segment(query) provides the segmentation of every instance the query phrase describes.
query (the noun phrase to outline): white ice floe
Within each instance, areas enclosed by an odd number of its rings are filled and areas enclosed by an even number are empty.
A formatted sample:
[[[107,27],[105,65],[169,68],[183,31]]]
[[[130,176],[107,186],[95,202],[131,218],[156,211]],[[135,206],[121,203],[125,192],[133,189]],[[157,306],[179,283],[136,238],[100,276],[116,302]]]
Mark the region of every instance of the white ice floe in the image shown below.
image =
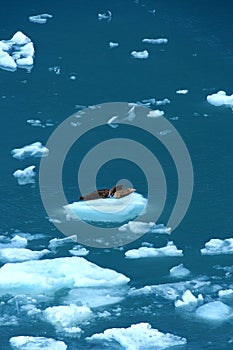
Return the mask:
[[[87,256],[89,254],[89,250],[86,249],[86,248],[79,245],[75,246],[74,246],[72,250],[69,250],[70,254],[74,256]]]
[[[188,90],[186,89],[179,89],[181,90],[177,90],[176,93],[179,94],[187,94],[188,92]]]
[[[112,14],[110,10],[109,10],[105,13],[99,13],[98,16],[98,20],[107,20],[108,22],[111,21],[112,17]]]
[[[132,51],[131,54],[134,58],[141,59],[147,59],[149,56],[149,52],[146,50],[142,51]]]
[[[147,232],[157,233],[162,234],[170,234],[171,232],[171,228],[168,228],[162,224],[157,225],[153,222],[145,223],[147,222],[135,221],[129,221],[128,223],[123,225],[119,227],[119,231],[130,231],[137,234],[143,234]]]
[[[115,42],[111,42],[111,40],[109,43],[109,47],[112,48],[118,47],[119,45],[119,43]]]
[[[194,296],[190,290],[186,290],[181,297],[181,299],[175,301],[175,307],[179,308],[180,307],[195,307],[199,304],[202,304],[203,302],[203,298],[202,294],[199,294],[197,298]]]
[[[45,24],[46,23],[48,19],[52,18],[53,16],[49,14],[40,14],[42,15],[37,15],[29,16],[29,21],[35,23],[41,24]]]
[[[49,243],[48,248],[52,250],[56,250],[58,247],[63,246],[66,244],[77,242],[77,237],[76,235],[72,235],[72,236],[67,237],[59,239],[60,238],[54,238],[49,241]]]
[[[154,257],[173,256],[183,256],[183,254],[182,250],[178,250],[177,248],[172,241],[171,241],[167,243],[167,246],[160,248],[141,247],[137,249],[128,250],[125,254],[126,257],[132,259],[150,257]]]
[[[201,250],[201,254],[204,255],[212,255],[229,254],[233,254],[233,238],[230,238],[228,239],[223,240],[219,239],[212,239],[209,241],[205,243],[205,248],[202,248]]]
[[[187,343],[186,339],[169,333],[164,334],[156,329],[153,329],[149,323],[139,323],[137,324],[133,324],[128,328],[114,328],[105,330],[103,333],[99,333],[95,334],[90,337],[86,338],[89,342],[104,342],[102,341],[111,342],[116,342],[121,345],[123,349],[129,350],[150,349],[155,349],[160,350],[168,348],[173,346],[184,345]]]
[[[98,199],[94,200],[86,201],[75,202],[64,207],[66,215],[67,220],[74,219],[79,219],[84,221],[95,222],[107,222],[122,223],[133,219],[139,215],[142,214],[146,207],[147,203],[147,199],[135,192],[119,199],[114,198]]]
[[[211,104],[215,106],[220,106],[225,105],[230,107],[233,108],[233,94],[228,96],[225,91],[217,91],[219,92],[207,96],[207,101]]]
[[[54,339],[50,338],[41,337],[23,336],[16,336],[9,339],[11,347],[15,350],[65,350],[67,349],[67,345],[62,341],[58,341]]]
[[[196,311],[196,316],[207,321],[226,321],[232,314],[232,309],[227,305],[220,301],[214,301],[203,305],[199,307]]]
[[[160,117],[164,115],[164,111],[158,110],[151,110],[153,111],[149,111],[149,114],[148,112],[147,117],[154,118]]]
[[[233,289],[225,289],[227,290],[222,290],[218,291],[218,294],[219,298],[224,299],[229,299],[233,298]]]
[[[17,31],[10,40],[6,40],[0,41],[0,68],[7,70],[14,71],[18,68],[24,68],[30,71],[33,65],[33,59],[35,51],[34,46],[30,38],[28,37],[20,31]]]
[[[85,306],[78,306],[74,304],[69,305],[65,305],[49,307],[44,310],[43,314],[46,321],[50,323],[55,327],[57,331],[62,332],[70,331],[70,328],[76,327],[76,332],[81,332],[81,330],[78,326],[83,322],[93,317],[93,314],[89,307]]]
[[[0,249],[9,248],[24,248],[26,247],[28,243],[26,238],[16,235],[11,239],[7,238],[2,242],[0,244]]]
[[[35,166],[30,166],[22,170],[19,169],[14,172],[13,175],[17,180],[19,185],[23,185],[35,183],[35,172],[33,171],[35,168]]]
[[[0,251],[0,261],[6,263],[27,261],[30,260],[37,260],[44,256],[44,255],[49,253],[49,250],[45,249],[41,251],[33,251],[29,249],[23,248],[2,248]]]
[[[168,39],[166,38],[161,38],[153,39],[145,38],[141,41],[144,43],[153,44],[164,44],[168,43]]]
[[[118,121],[118,116],[114,116],[110,118],[107,123],[111,128],[117,128],[119,126],[116,121],[117,119]]]
[[[170,100],[166,98],[162,99],[164,100],[157,100],[156,103],[157,106],[162,105],[170,104]]]
[[[190,275],[190,271],[186,268],[182,265],[184,264],[179,264],[181,265],[175,266],[174,267],[170,269],[170,276],[174,278],[183,278],[189,275]]]
[[[20,294],[26,294],[37,295],[42,293],[47,294],[52,294],[59,290],[64,288],[93,287],[109,287],[125,285],[129,282],[129,278],[113,270],[102,268],[80,257],[67,257],[65,258],[60,258],[30,261],[19,263],[8,263],[1,267],[0,272],[0,292],[2,295],[8,293],[13,295]]]
[[[46,147],[41,144],[41,142],[35,142],[35,143],[28,145],[25,146],[21,148],[15,149],[12,150],[11,153],[15,159],[24,159],[30,157],[44,157],[48,155],[49,151]]]

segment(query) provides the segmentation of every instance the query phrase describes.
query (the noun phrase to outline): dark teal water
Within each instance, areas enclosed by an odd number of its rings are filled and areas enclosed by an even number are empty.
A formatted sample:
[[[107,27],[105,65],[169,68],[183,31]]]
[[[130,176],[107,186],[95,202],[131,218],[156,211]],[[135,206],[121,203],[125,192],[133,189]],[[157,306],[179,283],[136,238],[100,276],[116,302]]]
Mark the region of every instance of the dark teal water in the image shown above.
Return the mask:
[[[232,132],[233,116],[231,108],[211,106],[206,100],[206,95],[222,90],[232,95],[232,68],[233,64],[232,25],[233,3],[227,0],[206,2],[170,0],[166,1],[78,1],[70,0],[66,2],[25,1],[5,3],[0,16],[0,39],[8,39],[20,29],[34,41],[36,51],[34,69],[29,73],[18,69],[15,73],[0,70],[1,150],[1,213],[0,230],[11,234],[16,230],[33,233],[44,233],[47,237],[41,244],[45,246],[50,238],[62,236],[48,220],[40,198],[37,178],[35,186],[19,186],[11,174],[16,170],[33,164],[30,159],[19,162],[11,157],[10,150],[40,140],[44,145],[56,125],[76,111],[75,105],[89,105],[119,101],[132,102],[154,97],[159,100],[165,98],[171,99],[171,104],[162,107],[167,118],[178,117],[173,123],[185,142],[192,159],[195,179],[193,197],[188,212],[180,225],[172,234],[172,239],[178,248],[184,251],[184,258],[175,258],[127,260],[122,252],[112,250],[108,253],[101,250],[92,249],[87,259],[101,266],[112,268],[130,277],[132,286],[140,287],[168,282],[169,268],[182,262],[190,269],[194,277],[204,275],[210,278],[217,275],[214,265],[228,266],[232,264],[232,256],[200,257],[200,250],[210,238],[226,239],[233,236],[232,214],[233,192]],[[172,303],[163,300],[157,308],[155,296],[146,298],[142,296],[136,300],[130,299],[123,303],[121,316],[87,326],[83,334],[87,336],[114,327],[126,327],[133,323],[145,321],[162,331],[177,334],[188,339],[187,349],[232,349],[232,323],[227,322],[218,326],[186,319],[175,312]],[[43,322],[31,325],[29,320],[23,319],[19,326],[1,327],[1,350],[9,349],[8,338],[17,335],[38,335],[56,337],[54,329]],[[43,25],[28,22],[28,15],[46,13],[52,13],[53,18]],[[167,238],[149,235],[125,248],[139,247],[142,240],[159,245],[166,245]],[[89,349],[83,337],[78,341],[60,336],[71,349]],[[54,127],[38,128],[28,125],[26,119],[52,120]],[[153,38],[164,37],[170,41],[165,45],[145,45],[140,41],[145,37]],[[130,55],[131,50],[142,50],[147,48],[150,53],[148,60],[135,60]],[[114,175],[114,169],[109,168],[101,174],[100,182],[109,184]],[[97,13],[112,10],[113,17],[111,22],[97,21]],[[228,288],[233,281],[220,273],[215,282]],[[166,210],[161,214],[160,223],[167,223],[169,209],[174,201],[171,195],[171,202],[166,203]],[[173,171],[163,159],[173,194]],[[70,197],[78,195],[76,188],[68,183],[69,169],[66,186]],[[111,50],[107,47],[110,40],[120,42],[119,47]],[[57,75],[48,68],[60,65],[61,74]],[[177,95],[176,90],[185,88],[189,90],[188,95]],[[143,314],[141,307],[151,305],[151,313]],[[144,189],[140,172],[137,184],[142,193]],[[69,256],[67,247],[60,250],[58,256]],[[33,159],[38,175],[39,159]],[[36,243],[31,242],[31,248],[40,250]],[[75,80],[69,79],[72,74],[77,75]],[[148,11],[155,8],[155,16]],[[73,184],[73,171],[70,175]]]

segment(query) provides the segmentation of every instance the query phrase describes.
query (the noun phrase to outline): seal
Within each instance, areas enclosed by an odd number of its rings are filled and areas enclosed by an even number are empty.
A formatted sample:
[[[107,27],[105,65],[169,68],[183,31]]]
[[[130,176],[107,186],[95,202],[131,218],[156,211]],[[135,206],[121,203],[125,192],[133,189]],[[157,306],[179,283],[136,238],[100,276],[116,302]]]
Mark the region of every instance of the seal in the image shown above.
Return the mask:
[[[82,201],[86,201],[90,200],[110,198],[113,197],[118,199],[128,195],[136,191],[136,190],[132,188],[128,188],[124,189],[122,184],[119,185],[116,185],[114,186],[110,189],[106,188],[95,191],[83,196],[80,196],[79,200]]]

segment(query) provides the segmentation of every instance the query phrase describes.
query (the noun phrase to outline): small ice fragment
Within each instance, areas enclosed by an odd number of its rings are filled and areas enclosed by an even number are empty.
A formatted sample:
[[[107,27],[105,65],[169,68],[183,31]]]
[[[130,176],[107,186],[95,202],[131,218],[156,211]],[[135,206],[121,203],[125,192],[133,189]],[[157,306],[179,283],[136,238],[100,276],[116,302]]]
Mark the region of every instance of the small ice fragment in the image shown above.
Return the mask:
[[[162,105],[170,104],[170,100],[166,98],[165,99],[156,101],[156,104],[157,106]]]
[[[42,146],[41,142],[36,142],[30,145],[27,145],[21,148],[17,149],[13,149],[11,152],[14,158],[19,159],[24,159],[28,157],[43,157],[48,156],[49,150],[44,146]]]
[[[147,59],[149,56],[149,52],[146,50],[142,51],[132,51],[131,54],[134,58],[141,59]]]
[[[143,43],[154,44],[164,44],[168,43],[168,39],[167,38],[163,38],[153,39],[144,38],[142,41]]]
[[[177,90],[176,93],[179,94],[187,94],[188,92],[188,90],[186,89],[179,89],[181,90]]]
[[[0,261],[6,263],[10,263],[21,262],[30,260],[38,260],[45,255],[49,253],[49,250],[45,249],[41,251],[33,251],[29,249],[23,248],[4,248],[0,250]]]
[[[215,302],[210,302],[199,307],[196,311],[196,316],[200,318],[204,319],[208,321],[223,321],[227,320],[232,313],[232,309],[227,305],[220,301],[213,301]]]
[[[186,268],[182,265],[184,264],[179,264],[181,265],[175,266],[174,267],[170,269],[170,276],[176,278],[183,278],[189,275],[190,273],[190,271]]]
[[[50,338],[41,337],[25,336],[14,336],[16,337],[11,337],[9,341],[11,346],[14,350],[65,350],[67,349],[67,345],[62,341],[58,341],[54,339]]]
[[[4,51],[0,48],[0,68],[11,71],[15,71],[17,68],[17,66],[14,60],[8,53]]]
[[[225,91],[217,91],[219,92],[207,96],[207,101],[211,104],[215,106],[220,106],[225,105],[230,107],[233,108],[233,94],[228,96]]]
[[[119,45],[119,43],[115,42],[111,42],[111,40],[109,43],[109,47],[112,48],[118,47]]]
[[[69,250],[70,254],[76,256],[85,256],[89,254],[89,250],[88,250],[85,248],[80,246],[76,246],[71,250]]]
[[[35,183],[35,174],[33,170],[35,169],[35,166],[30,166],[22,170],[19,169],[14,172],[13,175],[17,180],[19,185],[23,185]]]
[[[176,300],[175,303],[175,307],[180,307],[195,306],[199,303],[203,303],[203,297],[200,293],[197,298],[194,296],[190,290],[186,290],[183,294],[181,298],[181,300]]]
[[[114,116],[110,118],[107,123],[110,127],[115,128],[117,128],[119,125],[115,122],[118,118],[118,116]]]
[[[136,116],[135,111],[136,106],[134,105],[135,106],[131,107],[132,108],[128,111],[126,119],[130,121],[133,121],[134,120]]]
[[[162,224],[157,225],[153,222],[145,223],[147,222],[133,221],[129,221],[128,223],[123,225],[119,227],[119,231],[130,231],[137,234],[143,234],[147,232],[157,233],[162,234],[170,234],[171,230],[172,229],[168,228]]]
[[[159,248],[155,248],[141,247],[137,249],[128,250],[125,254],[126,258],[132,259],[150,257],[154,257],[173,256],[183,256],[183,254],[182,250],[178,250],[177,248],[172,241],[171,241],[167,243],[167,246]]]
[[[43,14],[39,15],[29,16],[29,21],[35,23],[41,24],[45,24],[46,23],[48,19],[52,18],[53,16],[49,14]]]
[[[98,16],[98,20],[107,20],[108,22],[111,21],[112,17],[112,14],[110,10],[109,10],[105,13],[101,13],[103,14],[99,13]]]
[[[10,40],[13,43],[20,46],[23,45],[27,44],[28,43],[32,41],[24,34],[20,31],[19,31],[17,32],[16,32]]]
[[[151,110],[153,111],[149,111],[149,114],[148,112],[147,117],[154,118],[160,117],[164,115],[164,111],[158,110]]]
[[[229,254],[233,254],[233,238],[230,238],[228,239],[223,240],[219,239],[212,239],[209,241],[205,243],[205,248],[202,248],[201,250],[201,254],[204,255],[210,255]]]

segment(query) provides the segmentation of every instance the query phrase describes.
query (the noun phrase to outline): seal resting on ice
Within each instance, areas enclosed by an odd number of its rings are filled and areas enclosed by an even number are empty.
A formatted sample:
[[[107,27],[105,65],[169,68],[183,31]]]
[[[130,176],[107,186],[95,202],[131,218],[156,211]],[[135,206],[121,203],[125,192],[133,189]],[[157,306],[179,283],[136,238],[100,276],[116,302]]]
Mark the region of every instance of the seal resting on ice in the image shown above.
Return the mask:
[[[106,189],[100,189],[83,196],[80,196],[79,200],[83,201],[87,201],[89,200],[109,198],[113,197],[118,199],[128,195],[136,191],[136,190],[132,188],[128,188],[124,189],[123,186],[124,185],[116,185],[118,186],[114,186],[110,189],[104,188]]]

